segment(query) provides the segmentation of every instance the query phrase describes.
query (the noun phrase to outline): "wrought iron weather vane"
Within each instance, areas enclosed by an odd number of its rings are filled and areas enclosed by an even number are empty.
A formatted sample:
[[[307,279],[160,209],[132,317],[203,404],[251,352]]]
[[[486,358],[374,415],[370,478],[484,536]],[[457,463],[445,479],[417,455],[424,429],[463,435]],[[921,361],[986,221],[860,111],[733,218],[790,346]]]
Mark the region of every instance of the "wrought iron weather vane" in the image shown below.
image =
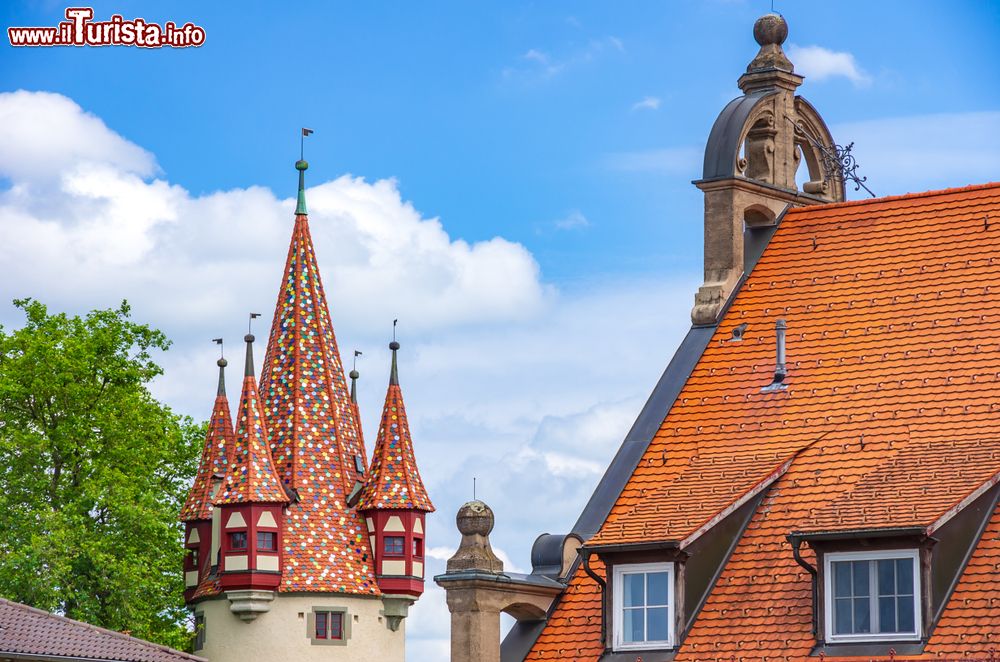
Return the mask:
[[[874,198],[878,196],[866,185],[867,177],[860,177],[857,173],[858,165],[855,157],[851,152],[854,145],[853,141],[846,146],[835,144],[831,146],[825,145],[817,139],[800,123],[794,123],[795,131],[806,138],[820,153],[822,157],[822,165],[825,177],[838,180],[844,183],[850,182],[854,184],[854,191],[863,189]]]

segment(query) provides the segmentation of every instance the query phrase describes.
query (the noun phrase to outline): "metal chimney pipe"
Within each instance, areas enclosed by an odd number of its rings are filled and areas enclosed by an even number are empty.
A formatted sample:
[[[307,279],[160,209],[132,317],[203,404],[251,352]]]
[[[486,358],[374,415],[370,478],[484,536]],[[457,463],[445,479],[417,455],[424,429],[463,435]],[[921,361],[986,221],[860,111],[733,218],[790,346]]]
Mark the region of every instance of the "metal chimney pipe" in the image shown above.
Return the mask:
[[[776,364],[773,383],[778,384],[782,383],[786,376],[786,335],[787,325],[784,319],[778,319],[775,326],[776,330]]]

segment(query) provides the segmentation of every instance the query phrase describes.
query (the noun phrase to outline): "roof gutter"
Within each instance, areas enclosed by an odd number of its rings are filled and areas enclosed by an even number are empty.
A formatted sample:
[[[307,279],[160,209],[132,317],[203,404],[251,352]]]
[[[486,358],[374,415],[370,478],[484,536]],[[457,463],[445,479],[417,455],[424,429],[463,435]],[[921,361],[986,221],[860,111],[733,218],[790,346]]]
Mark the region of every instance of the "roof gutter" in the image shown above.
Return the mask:
[[[801,544],[803,539],[791,533],[787,538],[792,547],[794,560],[811,575],[812,608],[811,619],[811,632],[814,637],[818,632],[818,611],[817,607],[818,589],[818,574],[817,569],[806,562],[802,557],[800,553]]]
[[[605,647],[607,623],[606,604],[606,591],[607,585],[606,581],[594,572],[590,566],[590,560],[591,550],[582,548],[579,551],[585,573],[599,585],[601,594],[600,640],[602,647]]]
[[[681,548],[681,542],[669,540],[664,541],[633,543],[618,543],[596,544],[592,545],[586,544],[580,548],[592,553],[638,552],[645,551],[653,551],[676,550]]]
[[[852,540],[860,538],[889,538],[910,536],[921,537],[928,536],[927,528],[916,526],[918,527],[892,527],[811,532],[792,532],[787,537],[790,543],[794,540],[801,541],[823,541]]]

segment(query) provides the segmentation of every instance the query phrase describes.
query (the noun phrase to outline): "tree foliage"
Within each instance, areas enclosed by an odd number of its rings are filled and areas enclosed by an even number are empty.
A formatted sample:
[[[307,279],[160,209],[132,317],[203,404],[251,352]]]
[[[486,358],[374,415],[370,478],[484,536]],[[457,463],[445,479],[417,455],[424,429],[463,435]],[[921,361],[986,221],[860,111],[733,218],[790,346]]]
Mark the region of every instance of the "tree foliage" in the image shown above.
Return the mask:
[[[176,519],[195,467],[203,427],[175,414],[152,397],[146,386],[163,371],[150,357],[153,350],[166,350],[170,344],[162,332],[132,321],[128,304],[79,316],[52,314],[39,302],[28,299],[13,302],[27,315],[23,328],[8,332],[0,326],[0,595],[84,621],[184,649],[189,639],[182,593],[182,529]]]

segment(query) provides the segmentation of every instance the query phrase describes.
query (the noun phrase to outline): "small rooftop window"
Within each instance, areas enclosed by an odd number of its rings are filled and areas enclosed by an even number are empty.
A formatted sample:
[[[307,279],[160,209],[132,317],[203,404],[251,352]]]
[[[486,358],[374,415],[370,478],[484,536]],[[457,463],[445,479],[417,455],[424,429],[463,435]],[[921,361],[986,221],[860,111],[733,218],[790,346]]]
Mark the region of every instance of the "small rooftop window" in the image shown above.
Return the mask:
[[[830,643],[918,639],[921,631],[920,614],[920,585],[918,573],[918,552],[914,550],[877,551],[832,553],[826,555],[824,565],[825,588],[826,640]]]

